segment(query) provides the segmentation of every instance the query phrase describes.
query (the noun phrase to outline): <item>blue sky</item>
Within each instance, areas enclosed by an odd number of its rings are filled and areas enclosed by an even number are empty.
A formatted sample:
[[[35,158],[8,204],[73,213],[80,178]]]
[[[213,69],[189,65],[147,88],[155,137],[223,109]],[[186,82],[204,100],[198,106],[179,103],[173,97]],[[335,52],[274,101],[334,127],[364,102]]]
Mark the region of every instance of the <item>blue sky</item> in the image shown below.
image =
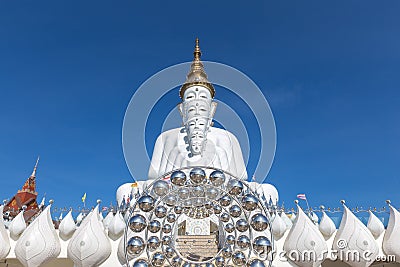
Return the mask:
[[[263,91],[274,113],[277,130],[277,144],[276,157],[267,180],[278,188],[282,200],[291,207],[297,193],[306,193],[311,205],[340,206],[339,199],[346,199],[349,206],[384,206],[387,198],[400,208],[399,186],[400,132],[400,31],[399,0],[362,1],[341,0],[337,1],[259,1],[251,4],[235,1],[168,2],[117,1],[0,1],[0,171],[1,175],[0,198],[9,198],[21,187],[31,172],[37,155],[41,156],[37,180],[39,202],[44,193],[55,200],[55,206],[78,206],[83,193],[87,191],[87,203],[92,206],[99,197],[107,204],[114,200],[116,187],[132,179],[123,158],[121,138],[123,116],[130,99],[140,84],[155,73],[171,65],[191,60],[194,37],[200,37],[204,59],[228,64],[246,73]]]

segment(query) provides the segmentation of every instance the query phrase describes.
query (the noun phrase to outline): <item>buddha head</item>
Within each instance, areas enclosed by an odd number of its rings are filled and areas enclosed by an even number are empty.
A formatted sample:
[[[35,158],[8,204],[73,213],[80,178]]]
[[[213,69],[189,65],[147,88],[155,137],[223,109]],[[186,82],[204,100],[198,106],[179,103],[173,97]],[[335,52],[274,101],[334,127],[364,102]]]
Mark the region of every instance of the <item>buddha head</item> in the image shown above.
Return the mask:
[[[180,91],[180,96],[182,101],[178,106],[182,117],[184,126],[187,134],[190,150],[193,155],[197,155],[201,154],[206,145],[207,133],[212,123],[212,121],[216,108],[217,103],[212,101],[215,94],[215,90],[212,85],[208,80],[202,63],[200,60],[201,52],[199,46],[199,40],[196,38],[196,45],[194,53],[194,59],[189,72],[187,78]]]
[[[212,120],[216,109],[216,103],[212,101],[211,95],[208,89],[200,86],[194,86],[188,88],[184,93],[182,103],[179,104],[179,107],[185,129],[187,134],[190,150],[193,155],[197,155],[201,154],[206,143],[207,133],[212,124]]]

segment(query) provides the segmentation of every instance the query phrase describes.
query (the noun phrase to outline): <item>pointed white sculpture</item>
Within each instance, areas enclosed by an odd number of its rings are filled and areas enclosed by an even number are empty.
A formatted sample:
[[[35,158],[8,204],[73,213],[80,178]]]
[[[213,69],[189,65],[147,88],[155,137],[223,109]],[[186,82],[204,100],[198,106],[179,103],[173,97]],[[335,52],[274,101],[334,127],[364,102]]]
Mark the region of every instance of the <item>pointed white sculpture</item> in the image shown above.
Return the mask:
[[[287,227],[285,223],[279,215],[280,214],[275,214],[271,220],[271,230],[273,234],[275,239],[279,240],[283,236],[286,231]]]
[[[102,212],[99,212],[99,219],[102,223],[104,219]]]
[[[381,220],[380,220],[374,215],[372,211],[369,211],[369,219],[367,224],[367,228],[371,231],[372,234],[375,238],[376,240],[384,231],[384,226]]]
[[[311,220],[315,223],[313,224],[318,224],[319,219],[317,215],[313,212],[311,212]]]
[[[82,212],[80,213],[79,213],[76,220],[76,224],[79,225],[80,225],[80,224],[84,218],[84,216]]]
[[[332,249],[338,251],[344,255],[351,255],[342,259],[342,260],[352,267],[366,267],[371,265],[375,260],[379,252],[379,249],[372,234],[362,222],[344,205],[344,201],[342,201],[344,209],[342,220],[333,242]]]
[[[400,230],[400,213],[391,205],[389,201],[387,201],[389,205],[390,211],[390,215],[389,220],[383,240],[382,246],[383,250],[386,255],[394,255],[396,258],[396,262],[400,262],[400,248],[399,244]]]
[[[298,215],[285,241],[283,248],[286,253],[290,256],[295,259],[294,263],[298,266],[304,267],[319,266],[326,257],[326,253],[328,249],[324,238],[319,231],[317,227],[297,204],[298,211]]]
[[[293,223],[290,219],[286,214],[287,213],[283,212],[281,214],[282,221],[283,220],[286,225],[286,229],[288,230],[292,227]]]
[[[10,251],[10,241],[6,230],[4,225],[3,216],[3,211],[4,207],[2,204],[0,207],[0,260],[6,258]]]
[[[36,267],[44,264],[55,258],[60,254],[61,246],[55,229],[52,221],[50,211],[51,205],[48,205],[44,211],[29,225],[18,240],[15,246],[15,253],[18,260],[26,267]]]
[[[76,229],[76,225],[74,220],[72,216],[72,211],[71,209],[61,222],[59,226],[59,235],[62,240],[66,241],[71,238],[74,233]]]
[[[322,215],[321,220],[319,224],[319,229],[322,234],[326,240],[330,238],[334,233],[336,230],[335,224],[334,223],[330,217],[328,216],[324,210],[322,210]]]
[[[98,204],[82,222],[80,226],[73,235],[68,245],[67,252],[68,257],[73,261],[76,267],[85,267],[98,266],[108,259],[111,253],[111,245],[109,240],[104,231],[102,223],[99,218]]]
[[[26,228],[26,225],[23,214],[24,212],[25,211],[21,211],[11,222],[9,226],[10,236],[13,240],[18,240],[18,239]]]
[[[119,210],[114,217],[112,219],[108,227],[108,235],[111,239],[115,241],[123,235],[126,224]]]
[[[114,216],[112,211],[109,211],[107,215],[103,220],[103,224],[105,229],[108,229],[108,227],[110,223]]]
[[[292,212],[290,218],[293,223],[296,219],[296,217],[297,217],[295,212]]]

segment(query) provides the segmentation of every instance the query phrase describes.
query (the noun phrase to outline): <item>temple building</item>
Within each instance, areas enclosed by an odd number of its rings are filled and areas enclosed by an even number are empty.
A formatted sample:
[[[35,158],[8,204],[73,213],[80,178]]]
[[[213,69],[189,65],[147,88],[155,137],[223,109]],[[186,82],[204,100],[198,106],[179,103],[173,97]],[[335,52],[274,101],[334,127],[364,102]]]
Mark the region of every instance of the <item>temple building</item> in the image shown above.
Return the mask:
[[[5,218],[10,220],[14,218],[24,209],[24,218],[27,223],[39,212],[39,207],[37,201],[37,197],[38,193],[36,191],[36,175],[39,159],[38,158],[34,167],[32,174],[28,177],[23,186],[21,190],[18,190],[16,194],[12,197],[4,207],[4,213],[6,214]]]

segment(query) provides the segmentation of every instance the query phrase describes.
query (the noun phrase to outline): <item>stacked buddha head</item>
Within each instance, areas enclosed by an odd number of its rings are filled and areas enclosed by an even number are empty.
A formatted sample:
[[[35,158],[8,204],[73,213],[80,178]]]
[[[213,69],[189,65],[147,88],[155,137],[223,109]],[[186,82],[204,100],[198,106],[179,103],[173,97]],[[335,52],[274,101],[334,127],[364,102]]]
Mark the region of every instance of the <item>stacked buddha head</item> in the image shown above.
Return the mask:
[[[200,59],[201,55],[198,38],[197,37],[194,55],[194,59],[186,80],[180,90],[180,96],[183,101],[179,104],[179,108],[187,135],[189,147],[192,155],[201,155],[206,145],[207,139],[207,133],[212,124],[212,120],[216,109],[217,103],[213,101],[215,90],[212,84],[208,81],[203,64]]]

